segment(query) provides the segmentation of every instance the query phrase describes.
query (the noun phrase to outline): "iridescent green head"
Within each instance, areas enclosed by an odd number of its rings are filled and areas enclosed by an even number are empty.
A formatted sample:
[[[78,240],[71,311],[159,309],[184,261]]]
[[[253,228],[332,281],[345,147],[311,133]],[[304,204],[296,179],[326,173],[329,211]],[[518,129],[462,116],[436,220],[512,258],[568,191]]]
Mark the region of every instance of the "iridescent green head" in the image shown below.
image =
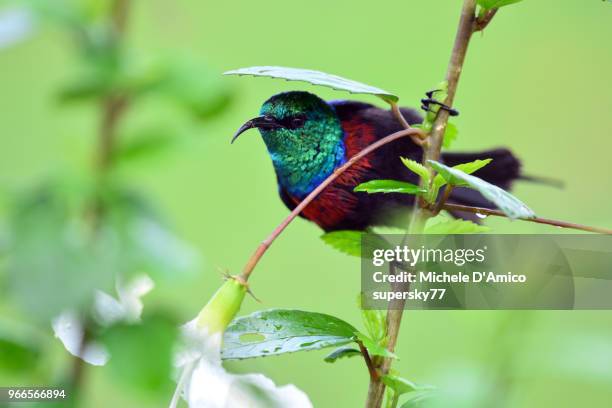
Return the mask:
[[[276,95],[267,100],[262,106],[260,116],[245,123],[238,131],[232,141],[247,129],[258,128],[266,145],[271,158],[280,184],[291,194],[300,198],[306,195],[331,173],[335,167],[344,162],[345,152],[343,140],[344,134],[341,124],[332,106],[315,95],[305,92],[294,91]]]

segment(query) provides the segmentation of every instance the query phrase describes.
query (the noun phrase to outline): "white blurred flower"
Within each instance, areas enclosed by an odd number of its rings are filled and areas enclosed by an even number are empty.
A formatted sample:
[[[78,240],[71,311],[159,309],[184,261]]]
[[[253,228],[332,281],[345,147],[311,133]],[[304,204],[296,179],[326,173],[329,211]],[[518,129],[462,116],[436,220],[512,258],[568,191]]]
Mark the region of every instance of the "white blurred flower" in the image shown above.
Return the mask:
[[[94,342],[89,342],[83,346],[83,336],[84,334],[82,324],[76,313],[69,311],[63,313],[52,321],[52,327],[56,336],[61,340],[64,346],[69,353],[80,358],[87,363],[98,366],[106,364],[109,357],[108,353],[103,346]]]
[[[143,307],[141,298],[153,289],[154,284],[150,277],[146,275],[141,275],[125,285],[122,285],[119,280],[116,285],[117,299],[104,292],[100,291],[96,292],[94,300],[94,315],[99,322],[105,326],[109,326],[120,321],[131,323],[139,322]]]
[[[180,395],[186,400],[190,408],[232,408],[236,407],[263,408],[312,408],[312,404],[306,394],[293,385],[276,386],[273,381],[261,374],[244,374],[238,375],[227,372],[223,367],[221,361],[221,349],[222,333],[216,333],[210,336],[205,329],[197,329],[195,320],[186,324],[183,329],[183,336],[185,340],[185,349],[178,355],[176,364],[182,371],[175,394],[170,404],[170,408],[176,408]]]
[[[118,281],[116,287],[118,299],[102,291],[96,291],[94,302],[94,315],[101,325],[109,326],[118,322],[134,323],[140,320],[143,306],[140,298],[153,289],[154,283],[146,274],[135,278],[127,285],[123,285]],[[82,322],[74,311],[66,311],[52,321],[52,327],[56,337],[60,339],[67,351],[73,355],[82,359],[86,362],[93,365],[105,365],[109,358],[109,352],[101,345],[94,342],[83,343],[84,332]]]

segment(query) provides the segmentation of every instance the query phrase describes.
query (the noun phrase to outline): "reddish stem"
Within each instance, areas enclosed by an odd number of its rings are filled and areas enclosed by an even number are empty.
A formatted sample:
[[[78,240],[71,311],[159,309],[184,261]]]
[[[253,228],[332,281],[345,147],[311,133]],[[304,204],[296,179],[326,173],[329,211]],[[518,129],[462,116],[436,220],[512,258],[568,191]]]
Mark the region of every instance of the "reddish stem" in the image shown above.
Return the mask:
[[[604,234],[612,234],[612,230],[599,227],[595,227],[567,222],[537,217],[533,218],[520,218],[521,220],[531,222],[549,225],[564,228],[580,230],[588,232]],[[455,204],[446,203],[442,207],[447,210],[453,211],[466,212],[478,214],[505,217],[507,217],[506,214],[499,210],[479,207],[475,207]]]
[[[378,373],[366,348],[361,341],[358,341],[357,343],[366,363],[370,376],[371,381],[379,381],[380,377]]]
[[[344,164],[338,168],[312,191],[273,231],[258,247],[246,264],[240,276],[244,281],[248,281],[248,278],[263,255],[273,242],[292,221],[299,215],[301,211],[313,201],[317,196],[339,176],[361,159],[370,153],[387,144],[403,137],[411,137],[417,135],[422,138],[424,134],[420,129],[409,128],[399,131],[385,137],[370,145],[352,157]]]

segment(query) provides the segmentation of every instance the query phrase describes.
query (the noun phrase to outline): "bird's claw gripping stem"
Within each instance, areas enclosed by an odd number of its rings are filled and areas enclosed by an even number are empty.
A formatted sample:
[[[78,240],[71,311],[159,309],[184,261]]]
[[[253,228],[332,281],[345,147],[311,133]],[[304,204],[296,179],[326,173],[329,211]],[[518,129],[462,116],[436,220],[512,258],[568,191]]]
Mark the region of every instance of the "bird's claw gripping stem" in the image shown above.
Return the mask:
[[[427,98],[421,99],[421,109],[427,112],[432,112],[430,105],[435,105],[439,106],[439,109],[446,110],[450,116],[458,116],[459,112],[451,107],[439,101],[433,97],[434,93],[440,91],[439,89],[433,90],[426,92]]]

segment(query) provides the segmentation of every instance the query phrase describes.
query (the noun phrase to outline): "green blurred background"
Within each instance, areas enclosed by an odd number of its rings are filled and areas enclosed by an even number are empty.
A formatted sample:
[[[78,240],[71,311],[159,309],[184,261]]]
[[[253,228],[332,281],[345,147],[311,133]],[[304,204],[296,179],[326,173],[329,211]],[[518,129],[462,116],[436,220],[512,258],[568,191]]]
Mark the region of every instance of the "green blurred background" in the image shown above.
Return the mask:
[[[461,114],[455,121],[461,133],[452,150],[483,149],[498,146],[510,146],[522,159],[526,174],[556,177],[566,182],[563,189],[520,182],[513,191],[541,216],[612,228],[609,203],[612,196],[610,153],[612,146],[612,46],[612,5],[596,0],[528,0],[500,11],[484,34],[473,37],[455,103]],[[134,0],[126,40],[130,51],[144,60],[153,55],[204,60],[209,68],[202,76],[215,77],[225,70],[254,65],[279,65],[317,69],[368,83],[396,93],[404,105],[416,106],[422,95],[444,77],[460,10],[459,0],[360,2],[314,0],[296,3],[283,1],[233,2]],[[121,129],[126,133],[143,125],[181,130],[178,148],[152,159],[136,161],[119,170],[124,183],[148,195],[171,222],[177,234],[195,248],[202,261],[191,276],[159,281],[154,291],[145,298],[145,307],[170,309],[180,322],[191,319],[220,284],[220,271],[238,272],[261,240],[288,214],[277,195],[274,174],[263,144],[255,131],[230,146],[230,136],[244,121],[256,115],[262,102],[276,92],[305,88],[331,100],[354,96],[306,85],[269,79],[228,77],[221,80],[234,92],[232,102],[220,115],[196,122],[168,105],[144,98],[126,117]],[[612,405],[612,312],[466,312],[419,311],[406,313],[397,351],[401,359],[395,365],[403,375],[415,381],[446,387],[459,395],[492,391],[501,407],[603,407]],[[73,42],[58,25],[42,21],[31,38],[0,51],[0,184],[4,192],[25,190],[55,174],[79,174],[90,169],[99,114],[97,104],[60,104],[57,96],[64,84],[80,72]],[[319,239],[322,231],[302,220],[296,220],[270,249],[252,276],[252,289],[263,304],[247,298],[242,314],[263,308],[283,307],[330,313],[360,326],[360,315],[355,302],[359,284],[359,261],[332,250]],[[316,407],[358,407],[364,403],[367,387],[367,371],[359,359],[342,360],[333,365],[323,362],[326,350],[230,363],[230,369],[241,372],[262,372],[280,384],[294,383],[308,394]],[[89,368],[86,379],[86,407],[124,406],[165,407],[168,401],[119,387],[102,368]],[[485,222],[501,233],[555,233],[554,229],[533,224],[490,219]],[[50,371],[56,374],[69,364],[59,341],[49,348],[56,364]],[[0,384],[31,383],[30,373],[0,373]],[[1,307],[5,319],[15,318],[13,306]],[[376,98],[355,97],[378,105]]]

